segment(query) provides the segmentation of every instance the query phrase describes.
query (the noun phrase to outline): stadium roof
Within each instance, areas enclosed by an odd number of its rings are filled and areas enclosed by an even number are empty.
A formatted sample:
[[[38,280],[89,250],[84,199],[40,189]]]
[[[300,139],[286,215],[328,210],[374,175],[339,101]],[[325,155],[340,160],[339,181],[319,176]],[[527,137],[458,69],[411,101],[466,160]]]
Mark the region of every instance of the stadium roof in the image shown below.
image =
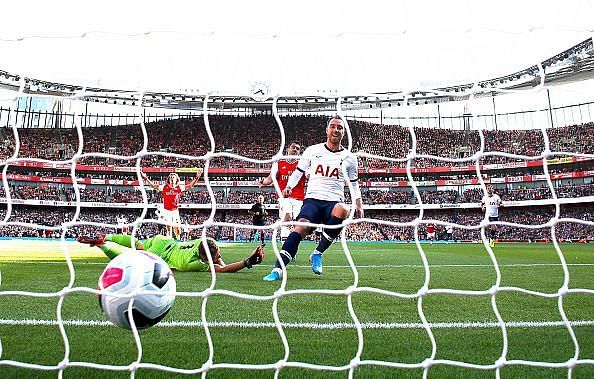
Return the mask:
[[[367,96],[348,95],[341,99],[343,109],[362,109],[399,106],[406,102],[410,105],[444,102],[468,99],[472,95],[478,97],[499,95],[508,91],[533,88],[541,84],[552,84],[569,83],[594,78],[594,55],[593,42],[590,38],[535,65],[507,75],[475,82],[407,93],[400,91],[394,91],[371,94]],[[89,87],[73,84],[48,82],[40,79],[25,77],[0,70],[0,88],[36,95],[73,96],[91,102],[126,105],[136,105],[141,95],[133,91]],[[142,101],[145,106],[176,109],[202,109],[207,94],[184,92],[149,92],[142,93]],[[244,108],[269,110],[273,99],[271,94],[262,92],[248,95],[237,94],[233,95],[209,95],[208,106],[220,109],[231,109]],[[313,111],[326,111],[336,109],[337,97],[318,95],[310,96],[285,96],[277,99],[276,107],[292,110],[301,109]],[[269,91],[264,87],[260,88],[256,86],[254,91]]]
[[[124,97],[138,91],[156,96],[155,106],[165,106],[210,94],[223,104],[241,102],[251,105],[250,99],[263,90],[270,96],[281,93],[288,102],[311,100],[361,95],[352,105],[365,104],[365,94],[385,94],[387,100],[402,99],[402,93],[416,93],[417,100],[425,93],[433,100],[447,100],[448,96],[437,96],[429,90],[457,88],[462,93],[475,83],[493,87],[526,85],[537,77],[538,64],[548,65],[547,60],[571,47],[591,40],[593,5],[588,1],[574,0],[543,5],[540,1],[480,1],[458,2],[428,1],[365,2],[343,1],[283,3],[273,1],[165,2],[105,2],[10,2],[3,5],[3,20],[0,29],[0,68],[13,76],[43,80],[61,87],[66,84],[79,88],[95,88],[112,98],[115,93]],[[547,80],[571,80],[591,72],[592,56],[579,56],[580,62],[569,61],[561,55],[566,71],[547,72]]]

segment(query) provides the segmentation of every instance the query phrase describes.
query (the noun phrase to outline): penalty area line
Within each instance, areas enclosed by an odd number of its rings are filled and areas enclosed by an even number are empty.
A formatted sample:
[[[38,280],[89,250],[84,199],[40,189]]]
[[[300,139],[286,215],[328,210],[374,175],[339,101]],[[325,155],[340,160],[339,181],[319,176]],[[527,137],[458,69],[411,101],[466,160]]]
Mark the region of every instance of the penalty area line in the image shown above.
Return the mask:
[[[328,330],[339,329],[354,329],[356,324],[347,322],[329,323],[304,323],[286,322],[281,324],[283,328],[298,329],[324,329]],[[496,322],[442,322],[428,324],[430,328],[445,329],[490,328],[499,328],[500,324]],[[214,321],[206,323],[211,328],[276,328],[276,324],[272,322],[237,322],[229,321],[225,322]],[[562,321],[505,321],[505,326],[509,328],[535,328],[568,326]],[[421,329],[425,327],[422,323],[396,323],[369,322],[361,324],[362,329]],[[56,326],[60,323],[55,320],[23,319],[0,319],[0,325],[15,326]],[[65,326],[114,326],[110,321],[86,320],[65,320],[61,323]],[[155,326],[160,327],[203,327],[204,323],[200,321],[162,321]],[[594,320],[569,321],[571,327],[594,326]]]

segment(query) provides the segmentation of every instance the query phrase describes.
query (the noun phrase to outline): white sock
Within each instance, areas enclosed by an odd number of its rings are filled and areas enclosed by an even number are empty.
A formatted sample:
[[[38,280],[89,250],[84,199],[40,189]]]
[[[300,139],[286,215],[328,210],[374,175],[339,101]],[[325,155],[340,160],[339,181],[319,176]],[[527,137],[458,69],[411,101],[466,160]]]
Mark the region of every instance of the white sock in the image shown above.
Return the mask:
[[[272,272],[274,272],[278,273],[279,277],[282,277],[282,269],[278,268],[274,267],[276,268],[273,268]]]

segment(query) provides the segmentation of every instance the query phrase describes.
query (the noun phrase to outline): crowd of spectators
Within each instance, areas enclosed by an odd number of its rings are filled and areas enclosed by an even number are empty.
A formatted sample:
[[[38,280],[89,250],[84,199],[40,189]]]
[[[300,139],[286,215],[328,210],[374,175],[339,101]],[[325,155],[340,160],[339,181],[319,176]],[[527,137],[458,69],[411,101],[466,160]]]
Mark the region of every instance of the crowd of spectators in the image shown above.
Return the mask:
[[[593,122],[559,128],[548,129],[547,131],[550,143],[550,150],[554,152],[570,152],[586,154],[592,154],[594,151],[594,123]]]
[[[40,200],[59,201],[63,201],[64,199],[61,189],[57,187],[49,186],[34,186],[20,185],[15,187],[16,192],[15,194],[17,198],[23,199]]]
[[[212,146],[202,117],[150,120],[145,123],[149,153],[141,159],[141,167],[204,167],[203,156],[211,151],[237,154],[250,159],[266,160],[278,153],[280,146],[280,128],[273,116],[237,116],[209,116],[209,124],[214,142]],[[453,159],[471,156],[480,150],[480,132],[416,127],[412,129],[395,125],[381,125],[359,121],[349,121],[354,152],[364,152],[400,161],[371,158],[361,158],[362,169],[405,167],[412,145],[412,132],[416,138],[415,153]],[[20,141],[19,157],[64,160],[70,159],[79,150],[77,129],[55,129],[19,129]],[[83,154],[106,153],[131,157],[142,150],[144,139],[140,124],[134,122],[124,126],[83,128]],[[496,152],[537,157],[545,150],[545,139],[541,130],[505,130],[501,131],[482,131],[485,152]],[[594,153],[594,123],[546,129],[552,152]],[[327,117],[283,116],[282,121],[286,142],[297,140],[304,147],[324,141]],[[75,195],[71,185],[62,184],[27,185],[23,182],[10,182],[11,197],[21,199],[74,201]],[[80,200],[88,202],[141,203],[141,192],[132,186],[80,186]],[[350,239],[367,240],[410,240],[412,228],[368,223],[350,225],[346,232]],[[10,219],[39,225],[56,226],[71,220],[74,210],[51,210],[46,208],[16,207]],[[418,187],[422,202],[426,204],[478,203],[483,196],[482,188],[467,189],[461,193],[457,190],[440,190]],[[276,195],[272,188],[256,192],[232,189],[215,189],[216,203],[239,204],[252,204],[258,194],[264,194],[266,203],[276,203]],[[363,191],[363,203],[368,204],[414,204],[418,202],[410,188],[387,191]],[[550,199],[552,194],[547,185],[538,187],[497,188],[496,192],[506,201]],[[546,223],[552,216],[550,207],[523,210],[507,209],[502,213],[502,221],[537,224]],[[531,229],[501,226],[500,238],[522,240],[550,238],[550,228]],[[478,225],[484,218],[480,210],[454,213],[444,210],[436,213],[436,219],[466,225]],[[555,195],[560,198],[594,196],[594,183],[575,185],[555,182]],[[93,209],[85,208],[80,220],[109,223],[114,223],[119,210]],[[106,166],[135,166],[136,159],[107,159],[90,155],[79,159],[78,164]],[[251,167],[269,167],[270,163],[262,164],[226,157],[211,159],[210,167],[244,168]],[[417,216],[409,211],[393,212],[370,210],[366,216],[396,222],[409,222]],[[207,232],[222,239],[249,238],[251,230],[247,228],[215,227]],[[580,234],[592,235],[592,228],[577,223],[561,223],[556,226],[564,238],[573,239]],[[14,154],[14,139],[11,128],[0,128],[0,160]],[[184,192],[181,203],[208,204],[212,201],[205,187]],[[137,180],[136,173],[109,173],[108,172],[76,173],[80,178]],[[218,221],[249,225],[251,221],[246,211],[217,212]],[[47,230],[4,226],[0,234],[14,236],[47,236]],[[14,172],[38,176],[68,177],[71,171],[11,168]],[[451,166],[461,164],[437,159],[415,158],[411,163],[412,167]],[[513,162],[517,159],[487,154],[480,159],[481,164]],[[160,225],[146,222],[140,229],[146,236],[159,232]],[[475,239],[479,231],[456,228],[461,239]],[[571,217],[591,220],[593,214],[583,209],[574,209]],[[148,203],[162,203],[160,192],[147,190]],[[206,216],[202,214],[183,215],[184,222],[194,224]],[[94,231],[95,226],[79,226],[68,235]],[[549,172],[563,172],[568,165],[550,165]],[[255,180],[257,177],[231,176],[223,180]],[[404,178],[372,176],[370,180],[408,180]],[[189,155],[199,159],[183,159],[166,155],[171,153]],[[526,168],[522,173],[542,174],[542,168]],[[474,174],[462,173],[450,179],[472,179]],[[140,214],[129,211],[128,220],[135,220]],[[572,166],[571,170],[592,169],[588,166]],[[434,180],[431,174],[416,179]],[[164,176],[150,175],[153,179],[164,180]],[[5,198],[4,189],[0,187],[0,196]],[[277,221],[271,215],[268,223]],[[427,210],[425,218],[434,212]],[[345,201],[351,202],[348,192]]]
[[[142,194],[137,187],[107,186],[103,187],[79,186],[80,200],[84,202],[143,203]],[[481,187],[466,189],[460,194],[458,190],[437,190],[417,187],[423,204],[440,204],[479,203],[485,194]],[[36,200],[75,201],[75,192],[71,186],[38,186],[14,185],[10,187],[12,196],[21,199]],[[272,186],[258,191],[213,189],[217,204],[251,204],[255,202],[258,195],[263,195],[266,203],[277,203],[277,195]],[[362,191],[362,199],[364,204],[374,205],[389,204],[418,204],[415,194],[410,188],[387,191],[377,190],[370,190],[365,187]],[[505,201],[522,201],[548,199],[552,198],[551,192],[548,186],[530,187],[521,186],[514,189],[496,188],[495,192]],[[567,184],[553,187],[558,198],[581,197],[594,196],[594,182],[586,184]],[[182,198],[182,203],[191,204],[208,204],[212,202],[210,196],[205,187],[199,188],[193,188],[183,193]],[[148,203],[159,204],[163,202],[162,193],[147,188],[146,193]],[[345,202],[351,203],[350,193],[345,190]]]
[[[484,195],[482,188],[478,187],[464,190],[461,195],[457,190],[425,190],[420,187],[419,193],[424,204],[444,204],[467,203],[476,203],[480,202]],[[542,186],[538,187],[520,187],[513,189],[499,188],[494,191],[501,197],[503,201],[520,201],[550,199],[552,198],[551,192],[548,186]],[[363,203],[372,204],[413,204],[417,203],[413,190],[407,189],[406,190],[384,191],[369,191],[370,202]],[[558,186],[554,188],[556,194],[558,198],[580,197],[594,196],[594,183],[576,185],[570,184]]]
[[[369,196],[371,200],[372,204],[408,204],[412,203],[413,195],[411,191],[369,191]]]
[[[424,190],[419,192],[421,199],[424,204],[447,204],[456,203],[458,196],[458,191],[454,190],[448,190],[432,191]],[[413,201],[417,199],[413,197]]]
[[[495,191],[503,200],[514,201],[536,200],[545,199],[552,199],[551,191],[548,186],[541,186],[539,187],[521,187],[513,189],[498,189]],[[558,198],[583,197],[594,195],[594,181],[593,183],[576,185],[570,184],[554,187],[555,192]],[[460,198],[460,203],[473,202],[480,202],[484,194],[481,188],[466,189]]]
[[[276,192],[268,191],[257,192],[243,191],[229,191],[227,198],[227,203],[232,204],[251,204],[255,203],[259,195],[264,195],[264,203],[276,203],[277,201]]]
[[[357,222],[348,226],[346,230],[347,239],[358,241],[413,241],[415,234],[413,222],[419,222],[419,238],[424,239],[428,220],[453,223],[460,226],[454,227],[454,240],[479,241],[481,238],[479,225],[484,219],[484,214],[478,210],[436,210],[424,212],[423,220],[418,219],[420,213],[412,211],[392,212],[384,210],[368,210],[366,218],[410,225],[388,225],[372,222]],[[60,237],[63,229],[51,231],[46,227],[60,227],[66,222],[73,222],[74,209],[41,208],[35,207],[13,207],[9,221],[31,224],[31,227],[15,226],[0,226],[0,237]],[[498,238],[507,241],[544,241],[551,240],[551,226],[545,226],[555,215],[554,209],[545,208],[525,209],[506,209],[501,213],[500,221],[515,224],[519,226],[498,225]],[[66,238],[73,238],[80,235],[94,235],[98,233],[113,233],[119,230],[118,219],[125,218],[129,224],[136,221],[141,215],[130,210],[125,211],[119,210],[93,208],[80,213],[78,221],[110,224],[105,226],[84,225],[78,224],[66,229]],[[242,210],[229,210],[215,214],[214,222],[234,223],[233,227],[216,225],[208,228],[208,235],[221,240],[248,240],[252,237],[251,216]],[[578,241],[584,239],[594,242],[594,226],[588,225],[569,220],[555,224],[556,238],[561,241]],[[181,212],[182,222],[190,227],[185,228],[186,238],[199,238],[202,230],[200,226],[208,217],[207,211],[190,210]],[[155,222],[156,218],[153,211],[149,210],[145,217],[146,221],[139,224],[136,232],[141,239],[163,232],[163,226]],[[590,207],[562,207],[560,215],[561,219],[573,219],[594,222],[594,213]],[[445,226],[437,224],[436,231],[439,239],[445,239]],[[273,213],[266,220],[266,226],[276,222],[278,215]],[[272,237],[272,229],[264,231],[268,239]],[[6,216],[4,209],[0,217]]]
[[[416,127],[412,129],[396,125],[386,125],[350,120],[349,125],[353,138],[353,150],[396,159],[405,160],[413,146],[411,132],[415,133],[417,143],[415,153],[446,158],[460,158],[469,157],[480,151],[480,133],[474,129],[470,131]],[[214,141],[214,152],[227,152],[258,160],[269,159],[280,150],[280,128],[271,115],[249,116],[235,116],[213,115],[208,118]],[[180,166],[177,158],[166,155],[172,153],[202,157],[212,149],[202,116],[189,118],[163,119],[145,123],[149,154],[143,158],[143,166],[165,167]],[[139,123],[130,125],[93,127],[83,128],[83,154],[106,153],[130,157],[142,151],[144,137]],[[25,129],[19,129],[21,144],[18,157],[26,157],[59,160],[70,159],[78,149],[78,135],[75,129]],[[540,129],[530,130],[482,130],[485,143],[484,153],[496,152],[527,156],[539,156],[544,150],[544,136]],[[594,150],[594,127],[592,123],[547,129],[551,151],[593,154]],[[326,117],[286,116],[281,118],[287,142],[296,138],[304,147],[323,141]],[[257,164],[239,159],[220,158],[211,161],[211,167],[253,167]],[[362,163],[369,168],[406,167],[406,163],[372,158],[367,158]],[[417,167],[452,166],[458,163],[418,158],[412,164]],[[7,137],[0,149],[0,158],[10,156],[14,150],[14,140]],[[481,163],[507,163],[515,159],[488,154],[482,157]],[[104,164],[106,159],[90,156],[80,160],[86,164]],[[117,165],[132,166],[136,164],[136,159],[117,160]]]

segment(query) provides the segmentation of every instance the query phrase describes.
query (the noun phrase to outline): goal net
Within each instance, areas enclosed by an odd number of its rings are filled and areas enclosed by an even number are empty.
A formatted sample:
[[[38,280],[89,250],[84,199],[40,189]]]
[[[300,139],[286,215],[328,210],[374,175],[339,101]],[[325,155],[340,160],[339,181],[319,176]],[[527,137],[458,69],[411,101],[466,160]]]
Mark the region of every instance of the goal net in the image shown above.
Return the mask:
[[[594,371],[593,269],[594,217],[594,94],[591,81],[594,52],[591,36],[559,47],[553,54],[539,51],[527,63],[489,76],[477,67],[463,80],[424,80],[415,65],[425,66],[411,55],[422,47],[396,38],[410,55],[404,62],[393,55],[378,63],[379,77],[346,71],[332,71],[331,65],[321,64],[317,87],[305,83],[305,70],[292,81],[287,72],[268,74],[269,64],[247,61],[230,71],[225,82],[202,78],[202,90],[184,75],[186,88],[156,80],[154,86],[130,80],[125,88],[84,80],[59,82],[29,73],[34,69],[0,71],[0,158],[2,181],[0,194],[0,370],[9,376],[98,374],[113,375],[294,376],[463,376],[485,371],[501,376],[591,376]],[[143,174],[159,185],[175,172],[187,185],[201,168],[205,172],[196,185],[182,194],[180,240],[218,240],[226,264],[248,257],[262,233],[266,242],[264,263],[233,274],[215,273],[212,258],[208,262],[211,272],[175,272],[178,289],[171,314],[151,329],[128,331],[114,327],[103,317],[96,303],[96,282],[107,260],[100,250],[76,243],[76,237],[126,233],[143,240],[169,231],[161,218],[163,195],[146,185]],[[365,217],[355,217],[354,185],[345,183],[345,193],[350,212],[335,243],[324,255],[324,275],[314,276],[307,258],[318,243],[314,232],[302,242],[295,260],[283,268],[282,280],[271,283],[261,281],[281,255],[281,228],[305,225],[314,228],[327,226],[294,220],[282,223],[277,197],[282,196],[276,177],[272,186],[258,185],[279,159],[291,159],[286,148],[295,140],[304,148],[327,140],[325,125],[337,114],[345,123],[342,159],[356,157]],[[257,37],[237,35],[203,39],[206,52],[217,42],[242,52],[244,39],[270,38],[272,47],[286,60],[300,49],[292,35],[264,35],[256,31]],[[111,34],[106,40],[125,48],[133,45],[140,57],[155,40],[172,42],[165,32]],[[365,61],[366,48],[348,52],[348,44],[368,40],[365,32],[330,36],[337,57]],[[470,61],[481,61],[486,36],[473,28],[458,35]],[[490,186],[502,200],[498,218],[489,218],[481,203]],[[261,194],[269,211],[265,226],[255,226],[248,211]],[[418,82],[401,79],[397,88],[386,78],[396,64],[420,77]],[[2,42],[7,49],[31,44],[43,51],[35,36],[18,36]],[[99,34],[68,37],[76,46],[106,43]],[[214,56],[200,62],[200,70],[224,71],[224,58]],[[388,43],[395,34],[376,32],[373,39]],[[420,37],[424,34],[411,26],[401,31]],[[498,31],[499,39],[508,41],[510,31]],[[233,80],[242,82],[242,89],[227,88]],[[332,85],[348,78],[353,82],[339,88]],[[252,59],[266,50],[257,44]],[[530,36],[536,36],[534,28],[517,33]],[[439,65],[433,61],[428,67],[439,73]]]

